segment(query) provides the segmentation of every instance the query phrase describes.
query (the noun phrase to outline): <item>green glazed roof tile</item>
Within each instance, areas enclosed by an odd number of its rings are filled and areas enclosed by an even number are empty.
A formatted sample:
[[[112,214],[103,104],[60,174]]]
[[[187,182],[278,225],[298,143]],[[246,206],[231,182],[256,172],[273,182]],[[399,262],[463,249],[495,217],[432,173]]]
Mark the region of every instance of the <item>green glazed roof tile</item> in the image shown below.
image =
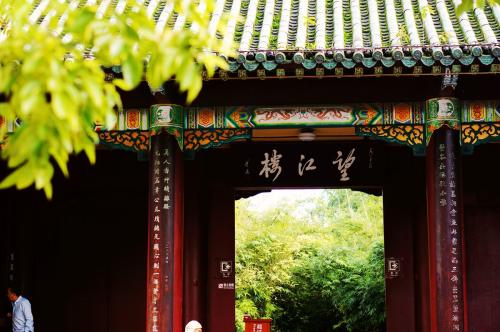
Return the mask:
[[[297,64],[313,69],[312,61],[331,69],[340,64],[346,68],[353,68],[358,62],[367,68],[379,65],[389,67],[401,62],[407,68],[419,63],[429,66],[436,62],[445,65],[470,64],[476,59],[482,63],[491,63],[500,57],[500,5],[488,5],[483,9],[477,8],[470,12],[457,15],[454,8],[461,0],[216,0],[209,26],[210,33],[216,36],[218,23],[224,13],[231,14],[223,39],[227,46],[234,42],[239,47],[237,61],[250,71],[259,68],[274,68],[269,62],[275,62],[280,65]],[[174,11],[172,3],[164,0],[141,1],[149,13],[156,21],[158,30],[167,28],[196,30],[198,26],[192,25]],[[102,16],[109,10],[124,11],[127,7],[127,0],[79,0],[77,5],[96,4]],[[42,23],[53,18],[46,12],[45,1],[37,1],[31,16],[33,22]],[[234,64],[230,69],[235,70],[240,67]],[[242,16],[244,20],[237,20],[236,15]],[[200,1],[199,6],[205,5]]]

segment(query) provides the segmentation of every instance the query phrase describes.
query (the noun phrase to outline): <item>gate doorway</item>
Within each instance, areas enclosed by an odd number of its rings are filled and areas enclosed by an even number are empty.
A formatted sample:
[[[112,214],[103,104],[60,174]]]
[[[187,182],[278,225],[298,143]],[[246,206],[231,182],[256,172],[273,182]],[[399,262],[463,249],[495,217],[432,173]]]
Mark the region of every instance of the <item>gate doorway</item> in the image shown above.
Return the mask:
[[[236,331],[244,332],[244,316],[272,319],[272,331],[278,332],[327,331],[385,331],[385,287],[384,268],[383,211],[382,197],[348,189],[300,190],[275,190],[235,201],[236,237]],[[396,266],[392,273],[399,273]]]
[[[235,200],[252,196],[257,193],[279,189],[314,189],[327,188],[350,189],[380,196],[384,192],[383,207],[384,261],[386,322],[385,327],[387,331],[424,331],[428,313],[426,294],[428,276],[425,183],[423,160],[414,158],[410,149],[367,141],[349,142],[287,142],[245,143],[235,144],[228,148],[203,151],[197,154],[194,160],[185,162],[185,202],[184,231],[187,235],[184,245],[184,291],[186,304],[183,314],[185,321],[198,316],[206,331],[235,331],[235,321],[240,319],[235,312],[236,278],[234,271],[225,275],[221,268],[224,262],[237,262],[235,248]],[[388,262],[398,266],[396,274],[388,276]],[[343,167],[350,154],[356,160],[348,167]],[[314,158],[315,171],[306,164]],[[272,157],[280,160],[273,168]],[[342,159],[340,168],[337,159]]]

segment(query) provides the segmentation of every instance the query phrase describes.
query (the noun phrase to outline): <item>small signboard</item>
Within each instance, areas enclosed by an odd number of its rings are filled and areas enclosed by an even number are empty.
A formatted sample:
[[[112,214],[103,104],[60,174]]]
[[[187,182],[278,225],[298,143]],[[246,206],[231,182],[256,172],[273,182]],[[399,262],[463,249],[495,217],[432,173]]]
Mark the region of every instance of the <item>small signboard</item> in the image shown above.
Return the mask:
[[[221,260],[219,266],[219,271],[223,278],[228,278],[232,275],[233,269],[233,262],[229,260]]]
[[[219,258],[215,261],[217,269],[216,274],[216,278],[220,278],[224,279],[233,278],[234,276],[234,261],[230,259],[224,258]]]
[[[390,279],[399,277],[401,272],[401,259],[400,259],[392,257],[391,258],[387,258],[386,263],[386,278]]]
[[[231,283],[219,283],[217,284],[217,288],[220,290],[233,290],[235,289],[235,285],[232,281]]]

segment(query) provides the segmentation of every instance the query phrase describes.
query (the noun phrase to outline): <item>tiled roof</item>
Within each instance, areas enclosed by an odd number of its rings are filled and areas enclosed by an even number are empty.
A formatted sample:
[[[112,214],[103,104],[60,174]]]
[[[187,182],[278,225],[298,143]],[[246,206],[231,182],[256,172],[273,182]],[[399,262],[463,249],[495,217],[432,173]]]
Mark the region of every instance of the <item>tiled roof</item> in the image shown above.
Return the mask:
[[[368,69],[380,64],[387,68],[399,62],[408,68],[420,63],[429,67],[435,63],[447,66],[454,64],[469,65],[477,59],[484,65],[491,65],[500,55],[500,6],[494,5],[457,15],[455,9],[460,0],[217,0],[209,27],[216,35],[216,26],[224,13],[239,14],[244,20],[230,19],[224,38],[225,42],[235,41],[238,46],[238,58],[229,60],[233,72],[240,68],[250,71],[263,67],[267,70],[273,70],[281,64],[301,64],[307,69],[313,69],[320,64],[328,70],[340,65],[349,69],[361,64]],[[177,29],[185,28],[196,29],[181,15],[177,15],[168,1],[149,0],[141,1],[157,22],[158,28],[171,27]],[[104,10],[112,6],[120,8],[127,0],[90,0],[79,2],[96,3]]]
[[[254,51],[256,61],[265,61],[267,51],[296,51],[294,59],[297,63],[303,60],[300,51],[317,51],[316,59],[321,61],[327,53],[339,62],[348,56],[359,62],[365,57],[372,57],[378,60],[389,53],[396,60],[401,60],[405,53],[419,60],[424,52],[438,60],[445,54],[449,54],[456,58],[462,57],[464,52],[463,45],[469,45],[465,53],[471,52],[475,55],[492,51],[495,56],[500,56],[500,9],[498,5],[475,10],[457,17],[454,7],[456,0],[217,0],[214,14],[211,19],[214,27],[222,12],[238,13],[244,18],[244,22],[238,23],[234,20],[229,24],[225,38],[235,40],[239,45],[240,61],[244,61],[244,55]],[[150,1],[147,6],[154,9],[156,17],[160,17],[170,10],[161,1]],[[178,25],[179,18],[170,20],[171,25]],[[481,45],[488,45],[486,50]]]

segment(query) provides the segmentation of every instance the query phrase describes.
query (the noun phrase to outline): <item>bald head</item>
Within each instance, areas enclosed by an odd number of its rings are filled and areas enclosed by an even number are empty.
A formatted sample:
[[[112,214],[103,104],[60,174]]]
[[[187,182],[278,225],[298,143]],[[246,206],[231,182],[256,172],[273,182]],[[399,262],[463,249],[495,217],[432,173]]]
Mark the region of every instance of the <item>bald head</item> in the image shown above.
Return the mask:
[[[202,332],[202,327],[200,323],[194,320],[188,323],[185,328],[185,332]]]

